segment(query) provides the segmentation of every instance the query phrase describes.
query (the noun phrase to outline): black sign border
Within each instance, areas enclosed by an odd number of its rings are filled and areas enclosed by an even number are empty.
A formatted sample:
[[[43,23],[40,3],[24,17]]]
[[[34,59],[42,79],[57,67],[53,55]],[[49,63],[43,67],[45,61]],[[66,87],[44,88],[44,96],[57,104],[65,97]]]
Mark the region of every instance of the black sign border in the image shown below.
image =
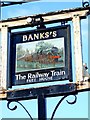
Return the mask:
[[[68,70],[68,74],[66,78],[54,80],[52,80],[53,83],[55,81],[70,80],[68,81],[72,82],[72,61],[71,46],[71,36],[70,25],[66,25],[64,26],[50,27],[51,28],[42,29],[30,30],[22,32],[12,32],[10,36],[10,64],[9,62],[10,66],[9,77],[10,77],[7,84],[8,88],[11,88],[12,86],[21,85],[26,85],[20,82],[16,83],[15,84],[16,79],[15,81],[15,59],[16,55],[15,57],[16,51],[16,43],[20,42],[19,43],[21,42],[17,40],[20,40],[16,38],[18,37],[16,36],[20,36],[21,34],[21,36],[25,34],[28,34],[38,32],[43,32],[41,31],[45,32],[46,30],[46,32],[51,30],[52,31],[59,30],[60,32],[58,35],[58,37],[54,37],[57,38],[64,37],[65,51],[65,57],[66,55],[65,60],[65,66],[64,68]],[[40,83],[40,82],[40,80],[39,82],[35,82],[27,83],[25,84]],[[46,72],[47,70],[48,69],[44,70]],[[42,81],[41,82],[45,82],[46,82],[46,81]],[[53,38],[49,38],[49,39],[53,39]],[[54,69],[58,69],[57,68],[54,68]],[[51,82],[51,81],[49,81],[48,81],[47,82],[50,82]],[[60,69],[62,68],[58,68],[59,69]],[[43,40],[45,40],[44,38]]]

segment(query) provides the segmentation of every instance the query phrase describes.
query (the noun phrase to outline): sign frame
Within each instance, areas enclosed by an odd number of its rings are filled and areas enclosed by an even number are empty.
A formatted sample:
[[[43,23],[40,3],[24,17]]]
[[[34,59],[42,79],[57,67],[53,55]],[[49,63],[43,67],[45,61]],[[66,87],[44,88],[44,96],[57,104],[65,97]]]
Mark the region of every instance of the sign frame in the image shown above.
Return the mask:
[[[72,62],[71,45],[71,38],[70,25],[64,25],[66,26],[61,26],[46,28],[43,29],[29,30],[21,32],[11,32],[10,39],[10,69],[9,73],[10,77],[8,81],[8,85],[7,83],[8,88],[12,88],[10,87],[18,85],[23,85],[35,83],[47,82],[51,82],[52,80],[52,82],[56,81],[69,80],[71,83],[72,81]],[[39,78],[37,78],[38,80],[31,82],[29,81],[27,84],[26,80],[27,82],[27,76],[29,71],[22,72],[18,72],[17,76],[19,80],[16,80],[15,71],[16,67],[15,69],[16,63],[16,48],[17,44],[27,43],[32,42],[39,41],[48,41],[48,39],[56,39],[61,37],[64,37],[64,41],[65,53],[65,67],[63,67],[62,68],[63,71],[63,68],[65,68],[64,70],[68,71],[67,72],[67,74],[58,78],[58,76],[54,78],[53,78],[50,80],[49,81],[47,77],[47,80],[40,81]],[[21,38],[26,35],[32,34],[33,37],[33,34],[37,33],[39,34],[43,32],[43,33],[45,32],[49,32],[50,34],[50,31],[55,32],[53,31],[57,31],[57,36],[52,37],[49,33],[49,35],[50,35],[47,40],[47,38],[42,38],[44,39],[40,40],[40,38],[37,40],[32,40],[28,41],[27,38]],[[45,73],[49,73],[49,75],[50,75],[51,70],[57,72],[59,71],[60,72],[56,74],[58,74],[61,73],[60,68],[54,67],[55,68],[51,68],[35,70],[30,71],[30,73],[35,75],[37,71],[38,72],[41,74]],[[22,39],[27,40],[23,42],[22,43]],[[24,73],[27,72],[27,75]],[[52,74],[54,74],[53,71]],[[22,76],[22,80],[21,78]]]

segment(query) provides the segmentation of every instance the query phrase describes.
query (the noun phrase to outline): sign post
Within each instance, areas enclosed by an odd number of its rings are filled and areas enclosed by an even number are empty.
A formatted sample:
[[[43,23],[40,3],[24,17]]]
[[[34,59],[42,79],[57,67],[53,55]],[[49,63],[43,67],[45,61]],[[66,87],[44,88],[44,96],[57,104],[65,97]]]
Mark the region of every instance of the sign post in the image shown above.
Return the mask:
[[[80,16],[76,14],[76,15],[73,16],[73,22],[74,36],[74,52],[75,66],[75,70],[76,82],[77,82],[80,81],[78,82],[83,81],[83,65],[82,61],[83,63],[82,56],[82,46],[81,33],[80,17]]]
[[[6,26],[2,26],[1,31],[1,74],[0,83],[1,87],[0,91],[1,95],[0,93],[0,98],[6,98],[6,96],[7,96],[5,92],[7,89],[7,83],[9,76],[8,78],[9,72],[9,65],[8,67],[9,63],[8,65],[10,57],[9,54],[9,30],[7,26],[6,24]]]
[[[46,117],[47,119],[46,114],[46,97],[45,99],[44,95],[40,94],[39,96],[38,94],[38,120],[47,120]]]

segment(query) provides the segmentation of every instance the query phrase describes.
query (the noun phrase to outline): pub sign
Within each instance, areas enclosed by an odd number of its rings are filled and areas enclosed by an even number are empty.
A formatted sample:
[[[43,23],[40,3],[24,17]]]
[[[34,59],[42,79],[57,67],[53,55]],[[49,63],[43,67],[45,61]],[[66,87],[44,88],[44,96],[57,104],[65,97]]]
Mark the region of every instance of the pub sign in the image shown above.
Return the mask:
[[[20,32],[14,33],[16,32],[11,32],[10,39],[10,69],[9,74],[10,78],[8,82],[8,87],[10,87],[18,85],[24,85],[34,83],[47,82],[54,81],[58,81],[67,80],[72,81],[72,67],[71,48],[70,29],[70,25],[65,25],[67,26],[60,26],[48,28],[32,30],[29,30],[24,32]]]

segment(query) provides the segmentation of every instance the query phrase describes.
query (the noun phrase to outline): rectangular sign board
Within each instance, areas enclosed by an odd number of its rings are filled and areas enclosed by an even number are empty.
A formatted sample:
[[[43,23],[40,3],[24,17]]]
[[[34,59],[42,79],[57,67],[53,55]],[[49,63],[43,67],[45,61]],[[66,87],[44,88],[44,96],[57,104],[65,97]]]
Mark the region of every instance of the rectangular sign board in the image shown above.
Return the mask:
[[[14,86],[17,85],[24,85],[34,83],[45,82],[56,81],[67,80],[72,81],[72,68],[71,49],[70,30],[70,26],[68,25],[64,26],[61,26],[49,28],[33,30],[23,32],[11,33],[10,40],[10,72],[9,74],[10,78],[8,82],[8,87]]]

